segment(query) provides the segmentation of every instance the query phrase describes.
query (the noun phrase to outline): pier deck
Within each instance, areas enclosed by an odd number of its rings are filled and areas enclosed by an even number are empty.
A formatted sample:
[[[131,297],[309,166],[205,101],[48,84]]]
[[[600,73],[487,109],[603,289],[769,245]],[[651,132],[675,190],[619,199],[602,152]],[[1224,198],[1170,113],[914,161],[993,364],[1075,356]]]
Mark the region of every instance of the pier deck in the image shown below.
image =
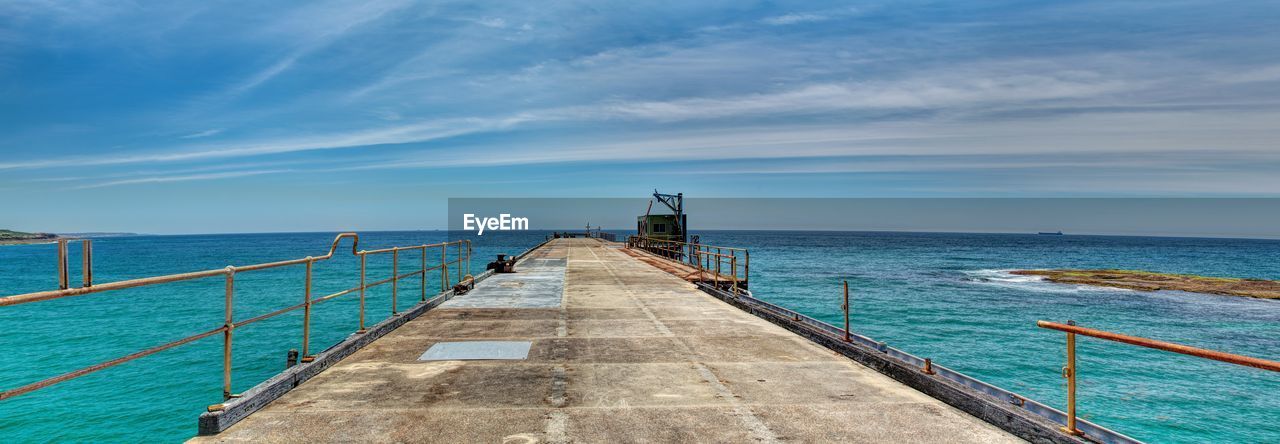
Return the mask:
[[[477,287],[387,334],[219,435],[195,438],[195,442],[271,441],[592,442],[703,442],[792,441],[815,442],[1020,442],[1010,434],[702,292],[689,283],[595,239],[556,239],[527,256],[512,274],[494,276]],[[426,350],[437,343],[458,341],[529,341],[527,360],[418,361]]]

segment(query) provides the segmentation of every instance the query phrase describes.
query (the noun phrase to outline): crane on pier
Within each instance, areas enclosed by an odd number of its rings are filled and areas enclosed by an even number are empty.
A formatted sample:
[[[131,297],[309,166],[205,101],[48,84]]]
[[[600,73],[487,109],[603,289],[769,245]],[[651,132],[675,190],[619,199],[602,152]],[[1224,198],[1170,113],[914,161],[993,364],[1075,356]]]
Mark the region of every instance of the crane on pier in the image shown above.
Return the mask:
[[[683,242],[687,242],[687,216],[684,212],[682,193],[673,194],[664,194],[655,189],[653,193],[654,199],[666,206],[673,212],[668,215],[659,215],[651,214],[653,200],[644,216],[639,217],[638,234],[644,237],[655,238]]]

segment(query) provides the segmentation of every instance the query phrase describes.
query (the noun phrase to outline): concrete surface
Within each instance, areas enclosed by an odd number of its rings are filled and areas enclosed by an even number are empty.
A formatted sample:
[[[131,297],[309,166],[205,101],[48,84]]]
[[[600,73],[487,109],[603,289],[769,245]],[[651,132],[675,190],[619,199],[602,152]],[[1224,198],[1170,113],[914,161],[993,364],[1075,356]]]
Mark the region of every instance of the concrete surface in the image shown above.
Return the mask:
[[[194,442],[396,441],[401,442],[781,442],[1020,442],[1017,438],[768,322],[741,311],[698,290],[694,286],[593,239],[557,239],[526,258],[530,270],[507,276],[502,291],[483,292],[500,281],[485,281],[477,289],[419,317],[365,347],[219,435],[194,438]],[[526,361],[417,361],[418,356],[434,343],[473,340],[521,340],[533,342]],[[563,270],[561,287],[542,285],[557,265]],[[478,299],[500,298],[518,308],[490,308]]]
[[[565,278],[565,258],[530,257],[520,263],[519,273],[507,274],[495,274],[489,278],[485,284],[478,286],[465,297],[453,299],[443,304],[441,308],[560,308]]]
[[[438,342],[426,350],[417,360],[422,361],[475,360],[522,360],[527,358],[528,352],[531,347],[531,342],[527,341],[461,341],[457,342]]]

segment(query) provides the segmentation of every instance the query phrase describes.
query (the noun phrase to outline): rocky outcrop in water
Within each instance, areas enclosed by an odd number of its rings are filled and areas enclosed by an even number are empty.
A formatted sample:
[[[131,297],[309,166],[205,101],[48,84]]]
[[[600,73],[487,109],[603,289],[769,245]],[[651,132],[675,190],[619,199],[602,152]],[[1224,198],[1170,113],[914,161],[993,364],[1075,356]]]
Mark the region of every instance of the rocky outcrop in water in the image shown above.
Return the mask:
[[[1051,282],[1069,284],[1102,286],[1144,291],[1173,290],[1201,293],[1271,299],[1280,299],[1280,281],[1213,277],[1177,274],[1170,274],[1133,270],[1109,270],[1054,269],[1056,270],[1014,270],[1011,274],[1041,276]]]

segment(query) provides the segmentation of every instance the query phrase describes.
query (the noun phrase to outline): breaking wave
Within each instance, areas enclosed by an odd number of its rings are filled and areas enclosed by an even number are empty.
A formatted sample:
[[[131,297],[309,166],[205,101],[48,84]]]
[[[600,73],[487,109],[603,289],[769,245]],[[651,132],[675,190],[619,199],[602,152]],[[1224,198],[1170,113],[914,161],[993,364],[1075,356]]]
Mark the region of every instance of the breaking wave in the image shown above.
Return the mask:
[[[1021,275],[1013,274],[1011,269],[983,269],[979,270],[964,271],[965,281],[981,285],[988,285],[1023,290],[1050,293],[1108,292],[1128,292],[1133,291],[1124,289],[1083,285],[1060,284],[1048,281],[1043,276]]]

